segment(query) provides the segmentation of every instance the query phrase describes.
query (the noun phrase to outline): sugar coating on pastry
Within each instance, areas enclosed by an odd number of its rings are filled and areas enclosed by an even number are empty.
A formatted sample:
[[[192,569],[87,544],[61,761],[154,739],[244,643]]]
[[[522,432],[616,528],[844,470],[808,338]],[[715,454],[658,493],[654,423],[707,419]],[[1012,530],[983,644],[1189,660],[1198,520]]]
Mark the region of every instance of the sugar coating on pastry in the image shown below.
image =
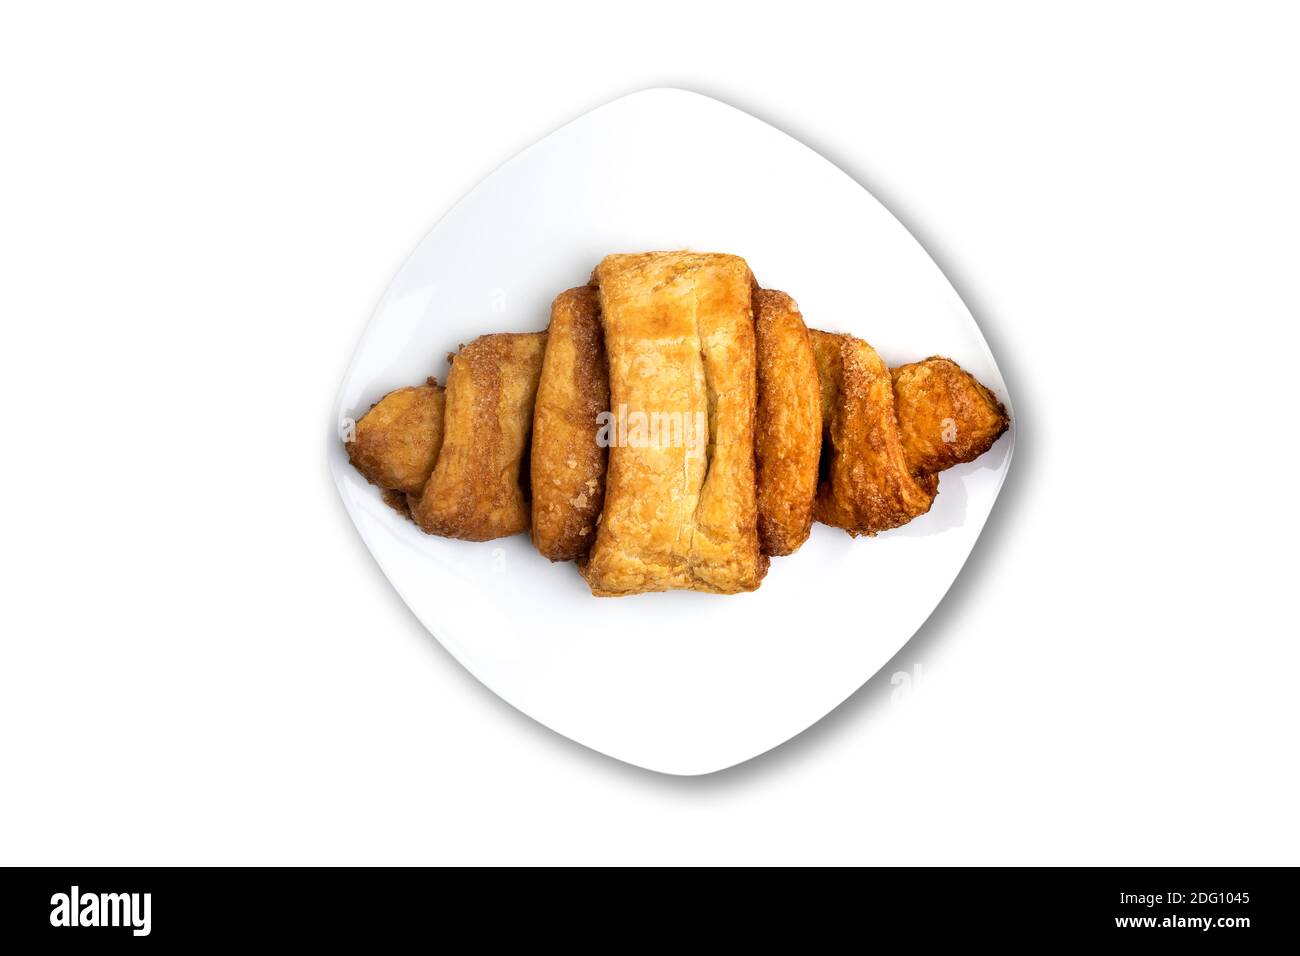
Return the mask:
[[[586,286],[564,291],[553,302],[543,364],[534,409],[531,451],[532,539],[539,552],[553,561],[573,560],[585,554],[591,546],[604,499],[607,447],[597,442],[600,415],[609,411],[609,386],[598,294],[594,288]]]
[[[951,360],[938,356],[892,369],[896,408],[904,451],[910,468],[916,473],[935,473],[978,458],[1006,431],[1009,421],[1003,406],[993,393]]]
[[[823,395],[823,418],[829,428],[824,439],[827,476],[821,481],[814,510],[816,520],[845,530],[852,535],[872,535],[901,525],[928,511],[937,491],[937,476],[930,474],[913,475],[906,458],[896,416],[892,378],[886,364],[869,344],[852,336],[813,331],[812,335]]]
[[[384,490],[417,495],[422,491],[435,465],[443,439],[444,390],[431,378],[426,385],[399,388],[385,395],[357,421],[354,432],[346,446],[350,461],[367,480]]]
[[[809,332],[793,298],[777,290],[757,290],[754,294],[758,393],[756,447],[758,524],[762,551],[771,556],[792,554],[809,536],[816,493],[823,427],[819,378]]]
[[[730,255],[682,252],[607,256],[595,270],[592,282],[598,287],[609,370],[611,415],[605,503],[590,556],[580,566],[594,594],[612,596],[676,589],[729,593],[757,589],[768,566],[758,540],[754,443],[757,398],[755,342],[751,300],[753,278],[744,259]]]
[[[547,333],[504,333],[485,335],[465,346],[454,356],[446,388],[443,443],[435,467],[421,495],[408,499],[412,518],[428,533],[480,542],[529,530],[530,511],[522,482],[536,393]]]

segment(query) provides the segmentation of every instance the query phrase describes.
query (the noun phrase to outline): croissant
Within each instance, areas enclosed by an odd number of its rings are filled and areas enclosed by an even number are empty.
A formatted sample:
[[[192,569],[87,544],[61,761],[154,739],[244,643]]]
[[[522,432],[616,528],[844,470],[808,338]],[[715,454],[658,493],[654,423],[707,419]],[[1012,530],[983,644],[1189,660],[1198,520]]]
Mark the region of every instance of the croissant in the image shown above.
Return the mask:
[[[557,296],[547,332],[482,336],[455,354],[445,391],[434,381],[388,393],[359,419],[346,444],[353,466],[430,534],[480,541],[528,530],[538,551],[552,560],[574,560],[596,596],[616,596],[674,588],[730,594],[758,588],[773,556],[792,554],[807,539],[813,520],[859,535],[875,535],[926,513],[938,491],[940,471],[983,455],[1010,426],[1006,411],[995,395],[951,360],[936,356],[890,370],[869,343],[851,336],[807,328],[794,300],[783,292],[761,289],[743,259],[722,253],[664,252],[606,256],[588,284]]]

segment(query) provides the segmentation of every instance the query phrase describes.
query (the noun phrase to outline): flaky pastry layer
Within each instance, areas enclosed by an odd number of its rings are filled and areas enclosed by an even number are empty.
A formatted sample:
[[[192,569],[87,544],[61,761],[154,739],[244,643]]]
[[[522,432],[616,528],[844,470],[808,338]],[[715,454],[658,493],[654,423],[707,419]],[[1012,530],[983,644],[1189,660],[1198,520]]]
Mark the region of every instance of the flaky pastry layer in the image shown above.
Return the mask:
[[[808,330],[793,298],[777,290],[758,290],[754,293],[758,394],[756,450],[758,526],[762,551],[771,556],[793,553],[809,536],[816,493],[823,426],[818,372]]]
[[[829,456],[826,478],[820,483],[814,513],[817,521],[847,530],[851,535],[870,535],[899,526],[928,511],[937,491],[937,476],[930,474],[914,475],[908,465],[896,419],[892,381],[888,367],[868,343],[850,336],[813,331],[812,336],[821,381]]]
[[[594,545],[581,569],[595,595],[611,596],[675,589],[728,593],[756,589],[768,567],[758,543],[754,448],[756,362],[751,297],[753,278],[744,260],[732,255],[670,252],[607,256],[595,270],[592,281],[599,289],[609,369],[611,411],[630,426],[616,429],[609,457],[605,502]]]
[[[405,494],[418,495],[426,484],[435,464],[443,440],[444,390],[431,378],[426,385],[400,388],[388,393],[370,408],[356,423],[355,432],[346,446],[351,463],[367,480],[385,490]]]
[[[586,286],[564,291],[553,302],[547,341],[534,412],[531,457],[532,519],[531,536],[538,551],[552,561],[573,560],[586,553],[591,546],[604,499],[607,449],[597,441],[601,414],[609,411],[609,384],[598,295],[595,289]]]
[[[504,333],[481,336],[455,354],[447,384],[443,442],[434,469],[420,496],[408,498],[412,518],[428,533],[474,541],[488,540],[528,530],[530,513],[521,482],[521,469],[531,428],[533,407],[547,335],[543,333]]]
[[[891,371],[901,439],[909,467],[916,473],[937,473],[958,464],[972,461],[987,451],[1009,426],[1009,419],[1000,401],[971,375],[946,357],[932,357],[923,361],[900,366]]]

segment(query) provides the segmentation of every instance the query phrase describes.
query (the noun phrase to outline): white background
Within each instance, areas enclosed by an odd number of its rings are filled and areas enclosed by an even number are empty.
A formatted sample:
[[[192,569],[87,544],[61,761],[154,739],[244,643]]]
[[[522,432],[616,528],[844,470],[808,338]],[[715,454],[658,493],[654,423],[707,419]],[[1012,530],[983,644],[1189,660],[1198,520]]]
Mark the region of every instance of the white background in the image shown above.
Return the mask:
[[[329,862],[774,863],[1300,863],[1295,551],[1300,227],[1297,25],[1281,5],[1082,5],[1071,15],[1036,4],[867,6],[747,5],[741,13],[667,2],[492,10],[485,5],[287,4],[33,6],[0,14],[0,386],[4,402],[0,720],[0,862],[58,864]],[[409,249],[453,202],[500,162],[569,119],[622,93],[659,84],[694,88],[754,113],[817,148],[869,188],[920,238],[974,311],[1007,379],[1019,414],[1016,462],[984,535],[947,600],[891,665],[839,710],[777,752],[707,778],[670,778],[624,766],[567,742],[510,709],[463,672],[403,607],[350,526],[326,471],[323,448],[335,389],[370,311]],[[872,593],[864,581],[862,617],[836,626],[868,627]]]

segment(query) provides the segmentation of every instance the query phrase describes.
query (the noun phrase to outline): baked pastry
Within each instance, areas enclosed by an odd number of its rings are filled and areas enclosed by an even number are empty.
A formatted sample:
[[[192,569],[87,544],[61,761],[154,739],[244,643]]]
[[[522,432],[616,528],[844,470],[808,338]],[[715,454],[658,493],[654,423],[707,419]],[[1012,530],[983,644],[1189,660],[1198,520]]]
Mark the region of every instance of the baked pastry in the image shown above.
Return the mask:
[[[938,472],[983,455],[1010,425],[1004,408],[994,394],[951,360],[937,356],[890,370],[870,345],[852,336],[807,329],[793,299],[781,292],[759,288],[743,258],[721,254],[662,252],[609,256],[595,269],[590,285],[564,291],[553,302],[549,332],[485,335],[454,355],[446,390],[435,383],[389,392],[363,416],[346,442],[350,460],[390,503],[432,534],[478,541],[529,531],[538,550],[552,560],[576,560],[594,595],[613,596],[672,589],[730,593],[756,589],[767,570],[769,555],[791,554],[807,539],[812,519],[866,536],[898,526],[929,510],[938,489]]]
[[[895,410],[892,378],[885,363],[868,343],[848,335],[812,332],[821,384],[828,459],[825,479],[820,483],[814,513],[818,521],[844,529],[852,535],[870,535],[899,526],[929,510],[939,484],[935,474],[913,474],[906,459]]]
[[[597,440],[601,414],[609,411],[609,382],[601,324],[598,292],[586,286],[564,291],[553,302],[544,358],[534,407],[531,455],[532,540],[538,551],[552,561],[573,560],[589,551],[604,500],[607,448]]]
[[[435,466],[421,494],[407,498],[412,518],[428,533],[479,542],[528,530],[530,513],[522,481],[536,392],[547,333],[493,333],[476,339],[454,355],[447,384],[443,442]]]
[[[431,377],[425,385],[399,388],[382,397],[358,420],[346,443],[349,460],[368,481],[387,491],[417,495],[421,492],[435,464],[443,438],[444,391]]]
[[[988,450],[1009,425],[1009,419],[1000,401],[971,375],[946,357],[932,357],[923,361],[896,367],[891,373],[901,438],[908,465],[914,473],[936,473],[958,464],[972,461]]]
[[[756,338],[758,395],[756,447],[758,529],[763,553],[770,555],[792,554],[809,536],[817,487],[823,427],[819,379],[809,332],[794,300],[777,290],[757,290],[753,296]]]
[[[608,256],[595,270],[608,358],[611,410],[613,414],[605,501],[592,551],[581,569],[594,595],[611,596],[681,588],[724,594],[757,588],[768,566],[758,541],[753,428],[756,414],[756,362],[751,297],[753,278],[744,260],[732,255],[680,252]]]

